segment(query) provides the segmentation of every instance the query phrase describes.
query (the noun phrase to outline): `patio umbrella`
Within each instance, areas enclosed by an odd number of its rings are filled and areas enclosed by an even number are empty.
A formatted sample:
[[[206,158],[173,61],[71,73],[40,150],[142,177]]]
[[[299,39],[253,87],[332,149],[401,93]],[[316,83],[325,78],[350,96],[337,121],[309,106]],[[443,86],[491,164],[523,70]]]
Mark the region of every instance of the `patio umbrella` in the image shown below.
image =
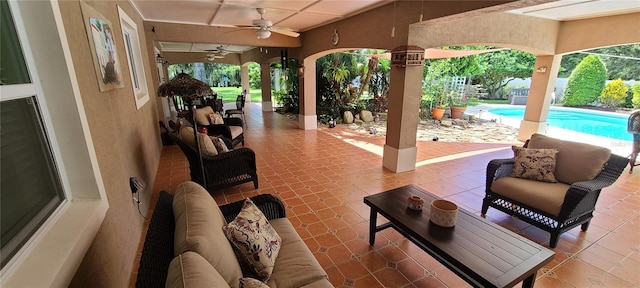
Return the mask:
[[[207,188],[203,163],[201,157],[201,152],[197,134],[198,132],[193,103],[194,100],[204,96],[211,96],[213,93],[209,85],[199,80],[195,79],[186,73],[182,72],[177,75],[166,83],[159,86],[158,91],[158,97],[165,97],[180,96],[186,103],[191,114],[194,127],[194,136],[197,154],[199,159],[200,169],[202,172],[202,176],[203,186]]]

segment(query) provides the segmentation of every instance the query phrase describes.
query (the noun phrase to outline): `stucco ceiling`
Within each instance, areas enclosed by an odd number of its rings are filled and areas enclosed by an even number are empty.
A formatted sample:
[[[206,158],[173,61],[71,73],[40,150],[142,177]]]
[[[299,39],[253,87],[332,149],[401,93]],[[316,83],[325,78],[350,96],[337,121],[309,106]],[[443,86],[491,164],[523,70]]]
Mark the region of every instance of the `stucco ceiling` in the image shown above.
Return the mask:
[[[251,25],[253,20],[261,18],[256,8],[266,8],[264,18],[272,21],[274,26],[285,27],[297,32],[302,32],[361,13],[374,8],[393,2],[393,0],[352,0],[348,1],[332,0],[213,0],[209,1],[193,0],[170,1],[164,0],[130,0],[145,20],[163,22],[228,27],[234,27]],[[508,12],[529,16],[564,21],[622,14],[640,11],[640,0],[561,0],[514,10]],[[162,51],[181,52],[201,52],[219,47],[219,44],[161,42]],[[226,51],[233,53],[241,53],[254,47],[245,46],[225,45]],[[453,6],[456,1],[451,1]]]

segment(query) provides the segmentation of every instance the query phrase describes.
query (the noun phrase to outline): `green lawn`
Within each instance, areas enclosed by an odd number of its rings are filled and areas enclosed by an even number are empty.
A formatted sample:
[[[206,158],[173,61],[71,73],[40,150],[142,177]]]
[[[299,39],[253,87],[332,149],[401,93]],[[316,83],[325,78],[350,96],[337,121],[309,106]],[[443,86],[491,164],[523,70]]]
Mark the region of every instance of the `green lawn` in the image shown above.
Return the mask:
[[[242,89],[234,87],[212,87],[212,90],[218,93],[218,99],[222,99],[224,103],[231,102],[235,102],[238,95],[242,93]],[[261,95],[261,89],[250,89],[251,98],[251,102],[262,102]]]

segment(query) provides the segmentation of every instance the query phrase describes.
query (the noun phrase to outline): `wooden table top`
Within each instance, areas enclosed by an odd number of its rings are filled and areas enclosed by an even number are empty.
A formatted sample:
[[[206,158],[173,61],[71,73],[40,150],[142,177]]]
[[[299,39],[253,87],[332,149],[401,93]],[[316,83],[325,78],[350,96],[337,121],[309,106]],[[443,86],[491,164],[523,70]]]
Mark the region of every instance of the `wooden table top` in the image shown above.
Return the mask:
[[[479,281],[477,286],[495,286],[502,287],[515,285],[534,273],[553,259],[554,252],[519,235],[500,226],[460,208],[458,212],[456,226],[449,228],[444,228],[429,222],[430,201],[440,198],[411,184],[364,198],[364,202],[386,218],[403,234],[427,252],[458,274]],[[425,202],[421,211],[415,211],[407,208],[407,198],[413,195],[421,197]]]

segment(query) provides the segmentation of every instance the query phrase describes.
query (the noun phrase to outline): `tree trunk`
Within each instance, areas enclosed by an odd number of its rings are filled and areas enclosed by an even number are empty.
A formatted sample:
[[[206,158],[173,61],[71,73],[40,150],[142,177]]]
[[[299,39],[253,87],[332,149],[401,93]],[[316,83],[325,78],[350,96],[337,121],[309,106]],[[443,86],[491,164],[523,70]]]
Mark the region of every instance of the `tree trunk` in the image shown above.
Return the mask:
[[[376,68],[379,63],[379,59],[376,57],[371,57],[368,63],[368,68],[366,76],[363,78],[361,78],[359,92],[358,90],[356,101],[361,97],[364,91],[368,86],[373,74],[374,74]]]

